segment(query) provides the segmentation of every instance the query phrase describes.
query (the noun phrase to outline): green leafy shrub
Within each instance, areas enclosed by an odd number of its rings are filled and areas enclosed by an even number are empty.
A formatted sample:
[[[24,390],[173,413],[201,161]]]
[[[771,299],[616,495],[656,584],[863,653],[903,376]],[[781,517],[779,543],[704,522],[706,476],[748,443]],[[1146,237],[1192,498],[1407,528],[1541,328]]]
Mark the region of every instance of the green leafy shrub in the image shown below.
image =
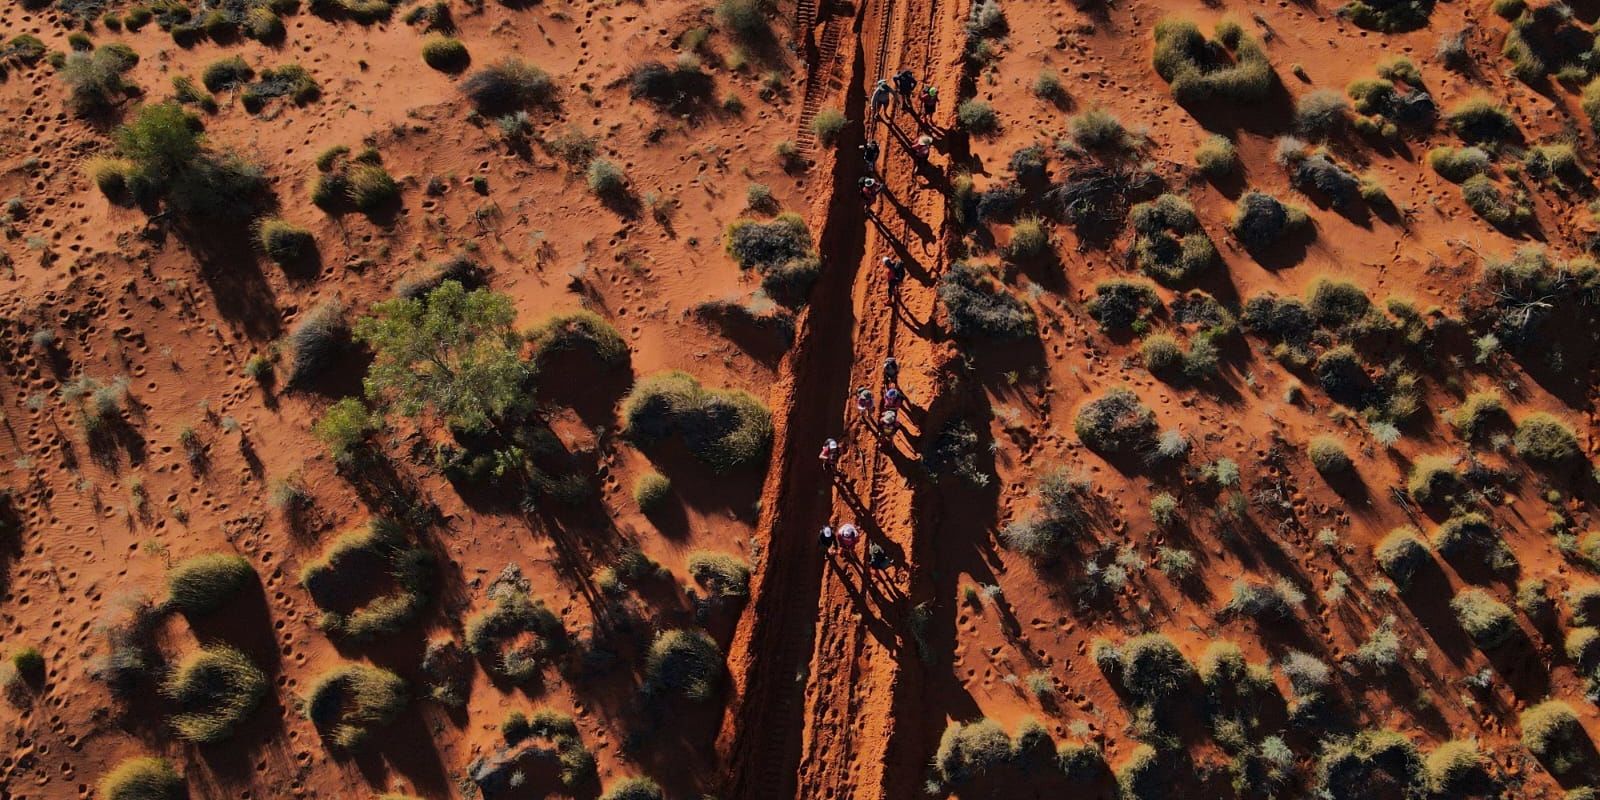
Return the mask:
[[[1582,456],[1582,449],[1572,428],[1553,415],[1545,412],[1534,412],[1518,422],[1513,438],[1513,443],[1523,458],[1534,463],[1547,466],[1558,466],[1572,463]]]
[[[639,381],[623,403],[624,433],[638,445],[649,446],[671,437],[678,437],[697,458],[717,472],[760,466],[768,457],[772,436],[771,412],[753,396],[743,391],[705,389],[692,375],[679,371],[666,371]]]
[[[1154,30],[1155,46],[1153,60],[1156,72],[1170,84],[1175,98],[1184,106],[1200,106],[1213,102],[1251,103],[1266,99],[1277,85],[1277,78],[1259,42],[1247,34],[1237,22],[1225,19],[1216,26],[1213,40],[1207,40],[1193,22],[1168,18],[1158,22]]]
[[[123,180],[136,202],[164,198],[170,210],[183,219],[233,222],[252,216],[260,196],[266,192],[266,182],[259,168],[232,155],[210,151],[198,129],[198,120],[177,104],[169,102],[142,106],[115,133],[118,155],[132,165]]]
[[[1391,531],[1374,548],[1374,557],[1380,567],[1399,588],[1404,589],[1408,587],[1415,576],[1431,559],[1426,545],[1422,542],[1416,529],[1411,527],[1401,527]]]
[[[395,633],[418,616],[430,597],[429,586],[433,573],[432,557],[427,550],[407,543],[399,524],[378,517],[364,528],[341,535],[326,548],[319,557],[302,568],[299,579],[317,606],[324,611],[318,625],[332,634],[358,641]],[[374,585],[391,587],[387,593],[371,596],[365,588]]]
[[[315,239],[309,230],[279,218],[272,218],[260,222],[257,228],[257,244],[276,264],[287,266],[302,263],[314,255],[316,248]]]
[[[355,455],[356,451],[378,427],[379,422],[358,398],[346,397],[335,403],[313,425],[313,434],[327,446],[337,462],[346,463]]]
[[[749,592],[750,566],[743,561],[728,554],[701,550],[690,553],[687,563],[688,571],[693,579],[715,597],[747,597]]]
[[[220,608],[234,595],[259,578],[247,559],[237,555],[213,553],[188,558],[172,567],[168,574],[169,606],[192,616],[208,614]]]
[[[989,270],[980,265],[965,261],[957,261],[949,266],[940,278],[938,293],[948,313],[951,329],[956,336],[964,338],[1017,339],[1035,335],[1036,323],[1032,310],[1008,292]]]
[[[465,68],[470,63],[470,56],[466,47],[460,40],[450,36],[436,34],[425,39],[422,46],[422,58],[429,67],[446,72],[455,72]]]
[[[1488,650],[1501,646],[1509,640],[1517,629],[1515,618],[1509,607],[1495,599],[1487,593],[1478,589],[1466,589],[1452,599],[1451,606],[1460,625],[1480,648]]]
[[[243,653],[228,645],[214,644],[196,651],[179,663],[162,686],[162,693],[179,707],[169,722],[181,738],[206,745],[229,738],[260,703],[268,688],[266,675]]]
[[[1154,200],[1136,205],[1131,209],[1130,218],[1136,234],[1133,247],[1134,259],[1144,273],[1164,283],[1179,283],[1190,279],[1209,268],[1218,258],[1214,244],[1202,227],[1192,205],[1178,195],[1164,194]]]
[[[314,682],[306,698],[305,713],[323,737],[339,749],[350,750],[360,747],[376,729],[393,721],[403,709],[407,701],[405,681],[386,669],[360,664],[347,664],[322,673]]]
[[[58,74],[68,87],[68,107],[75,114],[85,117],[103,115],[113,111],[133,87],[122,76],[138,62],[138,56],[125,45],[107,45],[88,52],[74,52],[66,56],[65,61],[58,70]]]
[[[561,619],[542,602],[517,591],[505,591],[497,597],[494,606],[468,619],[465,630],[467,646],[472,655],[484,661],[487,671],[519,683],[530,682],[537,678],[547,663],[569,648],[569,638]],[[505,647],[508,641],[514,646]]]
[[[106,800],[184,800],[187,796],[183,779],[166,759],[151,757],[135,757],[123,760],[99,781],[97,796]]]
[[[1145,450],[1153,445],[1156,426],[1155,416],[1140,400],[1132,390],[1121,386],[1111,388],[1099,397],[1084,404],[1075,415],[1074,430],[1086,446],[1100,453],[1113,454],[1133,453]]]
[[[658,633],[646,656],[644,693],[653,697],[678,696],[693,701],[703,701],[711,698],[722,681],[725,671],[724,657],[713,639],[702,630],[676,629]]]

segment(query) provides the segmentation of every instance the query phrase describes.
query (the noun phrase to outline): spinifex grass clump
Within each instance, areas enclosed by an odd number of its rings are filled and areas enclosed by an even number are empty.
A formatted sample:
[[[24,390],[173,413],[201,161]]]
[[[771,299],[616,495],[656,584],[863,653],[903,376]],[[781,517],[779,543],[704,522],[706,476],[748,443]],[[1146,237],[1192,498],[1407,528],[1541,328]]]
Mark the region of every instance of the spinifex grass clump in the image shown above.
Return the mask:
[[[1136,205],[1132,208],[1130,217],[1136,234],[1133,247],[1135,261],[1146,274],[1164,283],[1178,283],[1188,280],[1205,271],[1218,259],[1215,245],[1202,227],[1192,205],[1178,195],[1164,194],[1153,201]]]
[[[781,214],[769,221],[742,218],[729,225],[725,238],[727,252],[742,269],[754,270],[761,278],[763,289],[779,301],[792,305],[802,303],[820,270],[820,262],[813,247],[810,231],[801,215],[790,212]]]
[[[690,629],[679,629],[660,632],[652,644],[646,658],[644,691],[647,696],[662,698],[675,696],[694,701],[702,701],[710,698],[720,685],[726,669],[723,655],[713,639],[703,631]]]
[[[221,608],[233,596],[258,579],[255,571],[247,559],[237,555],[216,553],[192,557],[175,565],[168,574],[169,599],[168,606],[190,615],[204,615]]]
[[[1156,428],[1155,416],[1142,402],[1133,391],[1125,387],[1114,387],[1080,407],[1074,422],[1075,431],[1085,445],[1098,452],[1110,454],[1127,454],[1145,451],[1154,444]]]
[[[347,664],[324,673],[317,678],[306,698],[305,712],[322,736],[335,746],[346,750],[355,749],[364,743],[376,729],[391,722],[403,709],[407,701],[405,681],[388,670],[361,664]]]
[[[1251,103],[1266,100],[1277,84],[1277,78],[1260,43],[1233,20],[1224,20],[1216,26],[1213,39],[1207,40],[1192,21],[1168,18],[1158,22],[1154,31],[1155,46],[1153,59],[1156,72],[1170,84],[1175,98],[1185,106],[1198,106],[1213,102]]]
[[[948,312],[951,329],[956,336],[966,338],[1016,339],[1033,335],[1036,326],[1034,314],[1026,305],[1011,295],[987,268],[970,262],[958,261],[951,265],[940,278],[938,293]]]
[[[198,650],[178,664],[162,687],[162,693],[178,706],[178,712],[171,717],[170,723],[180,736],[190,741],[204,744],[216,742],[230,737],[259,704],[267,690],[267,677],[245,654],[229,646],[218,644]]]
[[[638,382],[623,403],[624,434],[641,446],[649,447],[673,438],[680,440],[697,458],[715,471],[722,472],[759,466],[768,457],[772,435],[771,414],[753,395],[737,390],[706,389],[693,376],[681,371],[667,371],[651,376]]]
[[[570,354],[585,360],[594,360],[607,367],[624,365],[629,357],[629,346],[614,326],[592,311],[582,310],[549,318],[529,333],[527,338],[532,348],[534,362],[542,369],[550,359]]]
[[[319,558],[303,567],[299,580],[323,613],[318,625],[331,633],[358,641],[394,633],[414,619],[428,601],[433,570],[431,556],[426,550],[408,543],[398,523],[376,518],[363,529],[347,533],[332,542]]]
[[[124,760],[102,778],[98,786],[98,797],[108,800],[184,800],[187,796],[183,779],[168,760],[152,757],[137,757]]]
[[[506,591],[500,594],[492,607],[472,617],[466,624],[467,647],[474,656],[483,661],[490,672],[516,682],[523,683],[534,680],[553,658],[566,651],[569,645],[567,633],[559,617],[542,602],[519,592]]]

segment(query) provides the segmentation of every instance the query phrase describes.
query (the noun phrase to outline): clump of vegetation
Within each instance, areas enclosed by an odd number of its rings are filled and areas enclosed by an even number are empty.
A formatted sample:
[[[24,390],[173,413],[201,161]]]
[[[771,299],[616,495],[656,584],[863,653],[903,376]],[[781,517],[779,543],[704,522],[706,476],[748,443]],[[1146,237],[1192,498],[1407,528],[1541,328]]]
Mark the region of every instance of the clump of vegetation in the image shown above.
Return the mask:
[[[313,426],[313,434],[327,446],[337,462],[347,464],[355,457],[370,435],[378,429],[380,420],[375,417],[358,398],[348,397],[340,400],[328,409]]]
[[[1036,321],[1031,309],[1004,289],[991,272],[983,266],[966,261],[958,261],[950,265],[941,277],[938,289],[939,296],[947,311],[952,332],[960,338],[1017,339],[1032,336],[1036,329]]]
[[[1488,171],[1492,162],[1489,154],[1482,149],[1474,146],[1458,147],[1439,147],[1429,151],[1427,159],[1430,167],[1442,177],[1453,182],[1460,183]]]
[[[172,567],[168,574],[169,599],[166,605],[192,616],[208,614],[220,608],[233,596],[258,579],[256,572],[247,559],[237,555],[214,553],[189,558]]]
[[[592,311],[582,310],[551,317],[528,334],[527,338],[533,349],[533,361],[542,369],[550,358],[572,355],[595,361],[607,367],[618,367],[627,363],[630,351],[626,342],[614,326]]]
[[[325,672],[317,678],[306,697],[305,713],[321,735],[336,747],[345,750],[357,749],[371,736],[375,729],[391,722],[403,709],[407,701],[405,681],[386,669],[360,664],[347,664]]]
[[[1525,195],[1519,190],[1509,196],[1498,187],[1488,175],[1478,174],[1466,179],[1462,184],[1462,195],[1468,207],[1490,224],[1502,230],[1511,230],[1527,225],[1533,218],[1533,211]]]
[[[1086,504],[1089,495],[1087,482],[1075,479],[1063,470],[1054,470],[1039,479],[1033,491],[1040,501],[1038,511],[1006,526],[999,535],[1003,546],[1022,553],[1035,561],[1047,563],[1063,555],[1075,541],[1087,535],[1091,523]]]
[[[287,64],[276,68],[266,69],[261,72],[258,80],[248,85],[240,95],[241,104],[249,113],[258,113],[271,99],[286,98],[297,105],[304,105],[320,98],[321,92],[320,85],[305,68],[297,64]]]
[[[1110,331],[1122,331],[1141,323],[1156,309],[1160,308],[1160,301],[1153,288],[1149,284],[1123,279],[1111,279],[1095,285],[1095,296],[1087,305],[1087,311],[1103,329]]]
[[[1349,19],[1356,25],[1365,29],[1390,33],[1416,30],[1426,25],[1434,5],[1434,0],[1353,0],[1338,9],[1339,14]]]
[[[228,645],[214,644],[196,651],[178,664],[162,686],[162,693],[179,707],[179,711],[171,717],[170,723],[180,737],[192,742],[207,744],[221,741],[233,735],[239,726],[257,707],[267,691],[267,677],[245,654]]]
[[[802,303],[820,270],[820,262],[814,249],[809,229],[800,215],[791,212],[781,214],[767,222],[742,217],[729,225],[725,237],[725,249],[742,269],[753,269],[761,276],[763,289],[776,299],[791,304]]]
[[[641,511],[648,515],[659,512],[670,499],[671,487],[671,480],[658,472],[650,472],[639,478],[634,487],[633,494],[634,499]]]
[[[697,458],[717,472],[756,467],[765,462],[771,445],[772,427],[770,412],[753,396],[740,390],[717,390],[704,388],[692,375],[679,371],[666,371],[638,382],[623,403],[624,432],[635,443],[647,447],[671,437],[678,437]]]
[[[1543,466],[1561,466],[1573,463],[1582,456],[1582,449],[1572,428],[1555,416],[1545,412],[1534,412],[1518,422],[1513,438],[1513,443],[1524,459]]]
[[[1146,451],[1153,446],[1157,426],[1154,413],[1148,409],[1130,388],[1112,387],[1099,397],[1084,404],[1077,413],[1074,422],[1075,432],[1087,447],[1104,454],[1128,454]]]
[[[1350,119],[1350,104],[1342,94],[1332,89],[1318,89],[1303,95],[1296,101],[1295,114],[1295,124],[1300,133],[1308,137],[1322,140],[1337,135],[1345,129]]]
[[[1346,210],[1354,205],[1363,198],[1362,180],[1351,171],[1335,160],[1329,151],[1324,148],[1311,150],[1296,146],[1299,140],[1280,139],[1280,160],[1288,171],[1291,185],[1299,191],[1315,198],[1321,198],[1337,210]]]
[[[1415,576],[1431,559],[1429,552],[1415,528],[1403,527],[1391,531],[1374,548],[1374,556],[1380,567],[1399,588],[1404,589],[1408,587]]]
[[[1420,70],[1407,58],[1402,57],[1379,63],[1376,78],[1363,78],[1351,82],[1346,89],[1357,113],[1354,126],[1358,132],[1387,139],[1398,138],[1401,126],[1416,129],[1430,128],[1437,114],[1436,103],[1424,87]]]
[[[1207,40],[1192,21],[1167,18],[1158,22],[1154,30],[1155,46],[1153,61],[1157,73],[1170,84],[1175,98],[1185,106],[1200,106],[1214,102],[1250,103],[1265,100],[1277,85],[1277,78],[1260,43],[1233,20],[1227,18],[1215,27],[1215,40]]]
[[[1414,462],[1410,471],[1407,482],[1408,493],[1418,502],[1428,504],[1447,502],[1465,488],[1451,458],[1443,455],[1424,455]]]
[[[1051,241],[1048,229],[1039,217],[1027,217],[1017,221],[1012,227],[1011,238],[1005,250],[1006,259],[1014,263],[1023,263],[1036,261],[1051,253]]]
[[[714,597],[737,598],[749,596],[750,566],[743,561],[728,554],[701,550],[690,554],[687,565],[691,577]]]
[[[981,776],[1010,761],[1013,755],[1012,738],[993,720],[981,719],[967,723],[952,721],[946,728],[934,757],[934,770],[944,786],[955,787]]]
[[[206,220],[233,222],[242,221],[252,215],[267,185],[259,168],[232,155],[211,151],[199,131],[199,121],[177,104],[169,102],[142,106],[115,134],[118,160],[98,160],[91,165],[91,173],[97,185],[113,199],[149,205],[163,199],[170,211],[187,222]]]
[[[1230,229],[1245,247],[1252,250],[1265,250],[1285,239],[1312,229],[1310,218],[1304,210],[1284,204],[1272,196],[1263,192],[1252,190],[1239,199]]]
[[[1593,757],[1594,746],[1572,708],[1562,701],[1552,699],[1539,703],[1523,711],[1520,717],[1522,745],[1531,753],[1557,778],[1562,778],[1588,767],[1587,762]]]
[[[1119,118],[1104,108],[1092,108],[1068,118],[1068,131],[1074,144],[1086,150],[1113,153],[1135,149],[1137,141],[1126,129]]]
[[[1521,136],[1509,112],[1490,98],[1480,95],[1462,101],[1448,112],[1445,120],[1459,137],[1470,144],[1495,145],[1518,141]]]
[[[312,257],[316,250],[315,239],[309,230],[279,218],[272,218],[261,221],[257,227],[257,243],[264,253],[274,262],[282,266],[290,266],[303,263]]]
[[[1424,764],[1415,744],[1398,732],[1366,730],[1350,737],[1342,737],[1325,744],[1317,765],[1316,786],[1318,792],[1335,800],[1355,800],[1364,796],[1375,784],[1408,787],[1418,786],[1424,775]]]
[[[1116,769],[1116,781],[1123,796],[1131,800],[1157,800],[1167,795],[1171,788],[1170,779],[1156,749],[1146,744],[1139,744]]]
[[[75,114],[85,117],[104,115],[114,111],[123,99],[137,88],[124,80],[123,75],[138,63],[139,57],[131,48],[118,42],[97,48],[90,52],[73,52],[66,57],[58,73],[69,89],[68,107]]]
[[[646,656],[644,692],[647,696],[656,697],[677,696],[693,701],[703,701],[711,698],[720,686],[726,669],[723,655],[712,638],[703,631],[690,629],[676,629],[658,633]]]
[[[1286,579],[1273,584],[1261,583],[1240,578],[1232,583],[1230,600],[1223,609],[1225,614],[1249,617],[1261,621],[1281,620],[1293,616],[1295,606],[1304,601],[1304,595]]]
[[[601,796],[600,800],[665,800],[665,795],[660,786],[650,779],[643,777],[634,777],[625,779],[613,785]]]
[[[766,16],[768,6],[760,0],[720,0],[715,10],[715,19],[720,26],[746,47],[761,48],[767,46],[771,37],[771,31]]]
[[[336,214],[352,208],[370,214],[392,207],[399,199],[400,187],[383,167],[377,150],[369,149],[349,159],[347,149],[340,147],[325,152],[318,160],[319,173],[311,186],[311,201],[329,214]]]
[[[497,597],[493,606],[469,619],[465,631],[468,650],[476,657],[483,661],[490,672],[519,683],[534,681],[550,660],[569,649],[568,635],[559,617],[542,602],[517,591],[504,591]],[[510,647],[503,647],[506,642],[515,643]]]
[[[673,67],[654,61],[638,64],[629,73],[629,96],[636,100],[645,100],[661,108],[683,113],[691,112],[709,100],[713,87],[711,77],[701,69],[700,61],[692,54],[683,54]]]
[[[1235,174],[1239,168],[1239,159],[1236,146],[1226,136],[1214,135],[1209,137],[1197,147],[1194,156],[1197,167],[1202,174],[1214,181],[1221,180]]]
[[[291,387],[302,387],[324,375],[336,362],[347,346],[351,333],[345,314],[345,307],[336,299],[330,299],[308,311],[291,332],[288,341],[293,353],[287,384]]]
[[[1190,279],[1209,268],[1218,259],[1215,246],[1202,227],[1192,205],[1178,195],[1164,194],[1154,200],[1133,206],[1130,217],[1136,234],[1133,246],[1134,260],[1146,274],[1165,283],[1179,283]]]
[[[187,795],[183,779],[168,760],[152,757],[135,757],[124,760],[102,778],[98,785],[97,796],[109,800],[183,800]]]
[[[1492,389],[1470,393],[1461,405],[1450,414],[1449,419],[1452,425],[1468,440],[1478,439],[1489,430],[1502,426],[1510,421],[1500,392]]]
[[[478,112],[486,116],[495,117],[555,102],[557,92],[553,79],[540,68],[514,57],[502,60],[477,71],[462,83],[462,91]]]
[[[1594,34],[1574,19],[1570,8],[1562,4],[1540,4],[1524,8],[1512,21],[1501,52],[1512,64],[1511,73],[1524,83],[1535,84],[1552,75],[1563,82],[1578,82],[1591,77],[1595,68]]]
[[[347,533],[334,540],[319,557],[302,568],[299,579],[319,608],[324,610],[318,626],[331,633],[359,641],[397,632],[416,617],[430,598],[429,586],[433,573],[431,556],[425,549],[407,544],[399,524],[378,517],[362,529]],[[375,597],[364,597],[363,586],[383,575],[392,591]]]
[[[1515,570],[1516,562],[1514,556],[1486,517],[1474,512],[1452,516],[1439,526],[1432,538],[1433,547],[1442,557],[1462,565],[1478,564],[1496,571]]]
[[[956,118],[960,127],[973,135],[982,137],[993,135],[999,131],[1000,125],[998,113],[989,103],[975,98],[962,101],[957,107]]]
[[[466,47],[458,38],[435,34],[424,40],[421,53],[424,61],[429,67],[446,72],[457,72],[465,68],[470,62],[470,56]]]
[[[1308,444],[1307,455],[1316,469],[1325,475],[1343,474],[1351,470],[1353,465],[1342,441],[1334,436],[1320,436],[1315,438]]]
[[[1489,764],[1474,740],[1453,740],[1442,744],[1427,756],[1425,766],[1428,786],[1432,792],[1440,796],[1467,796],[1494,789],[1494,781],[1489,771]]]
[[[1479,647],[1486,650],[1498,647],[1507,642],[1517,630],[1515,618],[1509,607],[1482,590],[1473,588],[1462,591],[1451,600],[1451,607],[1462,627]]]

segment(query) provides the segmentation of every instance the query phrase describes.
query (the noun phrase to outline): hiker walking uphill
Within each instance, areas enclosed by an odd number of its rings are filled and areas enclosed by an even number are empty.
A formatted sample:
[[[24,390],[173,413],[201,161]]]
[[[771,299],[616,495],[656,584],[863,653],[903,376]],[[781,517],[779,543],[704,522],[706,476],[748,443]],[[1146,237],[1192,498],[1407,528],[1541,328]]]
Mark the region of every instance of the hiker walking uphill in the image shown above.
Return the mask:
[[[863,203],[870,208],[874,203],[879,193],[882,189],[882,184],[874,178],[869,176],[865,176],[858,180],[858,185]]]
[[[906,269],[903,262],[896,258],[885,256],[881,261],[887,275],[887,285],[889,301],[892,303],[896,300],[900,286],[906,275]]]
[[[889,108],[893,99],[893,91],[888,80],[880,79],[876,83],[870,98],[871,116],[873,123],[877,122],[880,118]]]
[[[877,174],[877,161],[880,151],[880,146],[876,140],[869,139],[865,144],[858,146],[867,171],[871,174]]]
[[[937,88],[931,85],[927,85],[924,89],[921,95],[922,105],[922,113],[925,118],[931,118],[936,110],[938,101]]]

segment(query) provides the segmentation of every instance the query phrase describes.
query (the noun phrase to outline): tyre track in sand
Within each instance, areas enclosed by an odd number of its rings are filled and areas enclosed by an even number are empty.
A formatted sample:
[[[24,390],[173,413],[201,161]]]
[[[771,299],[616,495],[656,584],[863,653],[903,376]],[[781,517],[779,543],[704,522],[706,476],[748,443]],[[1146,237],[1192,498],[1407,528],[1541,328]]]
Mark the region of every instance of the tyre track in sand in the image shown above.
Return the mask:
[[[926,766],[920,762],[888,764],[896,694],[914,690],[920,666],[908,626],[918,568],[914,542],[922,484],[917,453],[940,365],[952,353],[930,336],[936,309],[936,281],[945,264],[944,169],[920,169],[908,148],[922,132],[913,116],[897,109],[891,125],[868,126],[884,149],[880,164],[887,190],[877,203],[876,220],[865,219],[854,186],[863,169],[855,155],[862,131],[853,125],[829,163],[833,180],[822,216],[820,243],[825,271],[798,325],[796,344],[780,370],[778,393],[790,403],[776,418],[773,466],[764,488],[760,533],[768,549],[754,580],[752,607],[742,620],[729,653],[735,696],[718,745],[726,755],[729,798],[869,798],[910,796]],[[876,79],[905,68],[939,87],[943,106],[936,115],[940,130],[950,122],[960,78],[962,0],[866,0],[839,51],[853,54],[844,100],[845,114],[855,121],[865,118],[865,95]],[[891,353],[901,362],[900,383],[912,405],[902,415],[905,431],[886,444],[846,415],[850,388],[861,385],[881,390],[881,365]],[[815,545],[815,529],[828,520],[855,523],[891,554],[896,565],[885,574],[868,575],[859,561],[841,555],[825,558]],[[846,445],[834,491],[814,461],[815,448],[828,436],[839,437]],[[898,256],[908,267],[898,312],[891,313],[880,258]],[[813,49],[810,81],[840,67]]]

